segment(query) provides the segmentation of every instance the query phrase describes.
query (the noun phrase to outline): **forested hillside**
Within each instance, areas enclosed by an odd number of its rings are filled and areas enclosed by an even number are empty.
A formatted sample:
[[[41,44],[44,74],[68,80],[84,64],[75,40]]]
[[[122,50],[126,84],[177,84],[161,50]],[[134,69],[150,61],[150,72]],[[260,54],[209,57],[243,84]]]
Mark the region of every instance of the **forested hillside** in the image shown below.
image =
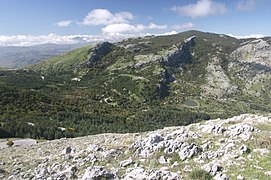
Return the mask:
[[[177,35],[156,37],[152,36],[133,39],[129,39],[116,43],[105,42],[92,46],[86,46],[68,53],[28,67],[20,70],[0,70],[0,137],[26,137],[52,139],[64,137],[70,137],[107,132],[136,132],[153,130],[167,126],[186,125],[191,123],[218,117],[222,118],[249,112],[259,112],[263,113],[270,112],[271,87],[269,82],[271,77],[270,51],[269,38],[240,40],[224,35],[215,34],[196,31],[188,31]]]

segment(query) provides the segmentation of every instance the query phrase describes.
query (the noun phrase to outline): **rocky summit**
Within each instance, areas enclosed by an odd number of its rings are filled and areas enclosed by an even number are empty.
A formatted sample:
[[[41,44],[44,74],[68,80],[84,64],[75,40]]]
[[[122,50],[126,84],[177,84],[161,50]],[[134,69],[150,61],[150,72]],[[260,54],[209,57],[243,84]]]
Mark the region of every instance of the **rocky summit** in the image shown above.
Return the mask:
[[[249,114],[244,114],[227,119],[217,119],[208,121],[204,121],[186,126],[181,126],[167,127],[154,131],[140,133],[118,134],[108,133],[75,138],[66,138],[38,143],[26,146],[8,147],[0,150],[0,178],[12,180],[15,179],[62,179],[83,179],[81,180],[111,179],[201,179],[200,178],[222,180],[233,179],[243,180],[244,179],[271,179],[271,115],[264,116]]]

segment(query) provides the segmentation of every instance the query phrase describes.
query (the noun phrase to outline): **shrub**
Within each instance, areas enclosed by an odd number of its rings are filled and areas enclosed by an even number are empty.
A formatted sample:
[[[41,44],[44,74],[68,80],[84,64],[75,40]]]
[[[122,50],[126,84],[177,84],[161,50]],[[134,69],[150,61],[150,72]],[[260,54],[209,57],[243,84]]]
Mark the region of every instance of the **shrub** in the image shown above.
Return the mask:
[[[271,149],[271,137],[262,137],[257,140],[257,145],[258,145],[262,148],[264,148]]]
[[[205,171],[206,170],[198,169],[194,169],[189,175],[190,178],[194,180],[210,180],[212,179],[212,175]]]
[[[10,148],[14,143],[13,141],[7,141],[6,146],[7,144]]]

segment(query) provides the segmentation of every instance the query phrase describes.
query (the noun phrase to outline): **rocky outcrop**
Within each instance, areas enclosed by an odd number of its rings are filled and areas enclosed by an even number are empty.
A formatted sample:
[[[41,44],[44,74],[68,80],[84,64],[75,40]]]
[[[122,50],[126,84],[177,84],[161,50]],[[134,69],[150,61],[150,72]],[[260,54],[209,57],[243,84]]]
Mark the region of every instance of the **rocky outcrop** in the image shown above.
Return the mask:
[[[94,63],[99,61],[100,60],[109,53],[110,53],[112,48],[113,44],[112,44],[108,42],[105,42],[97,44],[95,48],[91,49],[90,56],[90,58],[85,62],[79,65],[79,67],[91,67],[93,64]]]
[[[265,143],[266,139],[270,138],[271,125],[271,116],[262,116],[245,114],[232,118],[223,120],[217,119],[181,127],[169,127],[151,132],[131,134],[105,134],[69,139],[62,139],[40,143],[26,147],[13,147],[5,148],[0,150],[0,179],[19,179],[82,179],[86,180],[101,179],[170,179],[174,180],[179,179],[190,179],[190,173],[197,169],[201,169],[213,176],[213,179],[249,179],[252,171],[258,179],[269,179],[271,166],[267,163],[271,146]]]
[[[202,87],[203,93],[204,95],[215,96],[218,98],[220,98],[227,94],[231,94],[237,92],[237,86],[236,86],[232,83],[230,79],[225,73],[222,67],[221,66],[221,59],[218,57],[214,56],[209,62],[206,69],[207,73],[206,78],[206,85],[205,83]]]
[[[271,77],[271,49],[270,40],[269,42],[265,39],[256,39],[244,42],[241,46],[231,53],[230,57],[229,68],[230,73],[233,74],[234,78],[242,81],[245,87],[242,92],[256,96],[260,96],[262,94],[266,93],[264,89],[268,89],[268,85],[263,82],[270,81]]]
[[[148,64],[153,63],[160,63],[167,66],[178,67],[182,64],[186,63],[190,63],[192,59],[192,56],[190,50],[195,44],[195,36],[194,36],[187,39],[179,44],[175,45],[168,49],[162,51],[157,54],[159,55],[155,55],[151,53],[147,55],[136,55],[134,58],[135,63],[133,66],[136,68],[140,68]]]
[[[232,57],[236,60],[242,63],[244,62],[247,63],[256,63],[266,67],[270,67],[271,69],[271,47],[269,43],[263,39],[256,39],[254,40],[248,41],[244,43],[231,54]]]
[[[111,172],[107,171],[102,167],[96,166],[92,167],[88,167],[85,172],[82,178],[82,180],[91,180],[108,179],[114,179],[115,175]]]
[[[183,41],[185,42],[177,45],[176,46],[176,50],[171,52],[164,57],[159,60],[162,64],[169,66],[177,67],[181,65],[182,64],[186,63],[190,63],[192,60],[192,56],[190,50],[195,44],[195,36],[193,36]]]

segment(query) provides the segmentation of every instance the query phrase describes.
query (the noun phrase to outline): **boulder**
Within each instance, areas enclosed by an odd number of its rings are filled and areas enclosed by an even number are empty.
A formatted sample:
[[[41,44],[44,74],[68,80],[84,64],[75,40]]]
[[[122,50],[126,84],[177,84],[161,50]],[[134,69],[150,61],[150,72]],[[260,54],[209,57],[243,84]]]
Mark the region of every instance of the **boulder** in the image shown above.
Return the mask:
[[[48,176],[49,174],[47,167],[37,167],[35,171],[35,175],[36,174],[35,176],[38,178],[44,178]]]
[[[92,180],[109,179],[114,179],[116,177],[113,173],[106,170],[102,167],[98,166],[94,166],[92,167],[88,167],[85,172],[82,178],[82,180]]]
[[[97,158],[94,154],[90,153],[90,155],[89,153],[85,159],[84,157],[84,161],[91,162],[96,162],[97,160]]]
[[[112,149],[102,152],[103,155],[105,159],[111,158],[119,156],[120,152],[120,150],[116,149]]]
[[[176,180],[181,179],[180,175],[176,173],[171,172],[166,170],[158,170],[160,171],[155,171],[149,175],[148,179],[153,180],[157,179],[170,180]]]
[[[204,151],[209,149],[211,145],[211,143],[213,142],[209,141],[207,142],[202,145],[201,146],[201,147],[203,150]]]
[[[100,150],[99,146],[95,144],[90,144],[87,149],[88,152],[95,152],[99,150]]]
[[[182,136],[185,132],[184,129],[179,129],[177,130],[176,130],[166,136],[166,139],[173,139],[173,138]]]
[[[178,138],[174,139],[176,140],[168,140],[165,142],[165,146],[164,153],[169,154],[176,152],[179,148],[180,149],[183,144],[182,140],[181,140]]]
[[[223,168],[221,166],[218,162],[211,162],[203,166],[203,170],[204,170],[209,173],[213,175],[215,175],[219,172],[221,172]]]
[[[162,164],[168,164],[169,163],[167,159],[163,156],[160,156],[158,160],[159,163]]]
[[[63,150],[63,154],[67,154],[71,153],[71,149],[72,151],[71,147],[68,147]]]
[[[250,151],[250,150],[246,145],[242,145],[239,149],[239,153],[242,154],[249,153]]]
[[[267,176],[271,177],[271,171],[266,171],[264,174]]]
[[[120,166],[122,167],[126,167],[132,164],[133,162],[134,161],[130,158],[126,160],[120,162]]]
[[[215,151],[209,151],[202,153],[199,157],[198,159],[203,159],[204,160],[209,159],[213,159],[224,155],[224,153],[223,152]]]
[[[55,179],[76,179],[77,177],[76,173],[78,170],[76,166],[71,166],[69,167],[63,171],[60,172],[55,175]]]
[[[214,180],[229,180],[229,177],[225,174],[221,173],[217,173],[214,177]]]
[[[139,149],[139,156],[144,157],[142,158],[146,158],[150,157],[151,153],[152,152],[148,149]]]
[[[194,156],[195,155],[196,155],[201,152],[201,149],[199,147],[192,143],[191,145],[186,146],[183,148],[182,148],[180,152],[178,152],[180,159],[183,161]]]
[[[50,166],[50,170],[53,172],[57,172],[63,170],[63,166],[59,163],[55,163]]]
[[[5,169],[4,171],[1,167],[0,170],[0,174],[1,174],[5,173]]]
[[[226,130],[226,128],[219,124],[217,125],[212,125],[208,124],[204,126],[202,130],[204,132],[208,133],[221,134],[225,132]]]
[[[136,179],[140,180],[147,179],[148,177],[148,175],[146,171],[141,167],[136,167],[138,168],[129,168],[127,169],[123,179],[125,180],[129,180],[127,179],[131,180]]]
[[[233,137],[238,136],[242,134],[247,134],[253,132],[255,129],[253,126],[246,124],[239,123],[241,124],[236,124],[228,127],[228,134]]]
[[[146,146],[151,146],[155,144],[157,144],[165,139],[159,134],[151,134],[146,140]]]
[[[245,179],[240,173],[237,177],[237,180],[244,180]]]

